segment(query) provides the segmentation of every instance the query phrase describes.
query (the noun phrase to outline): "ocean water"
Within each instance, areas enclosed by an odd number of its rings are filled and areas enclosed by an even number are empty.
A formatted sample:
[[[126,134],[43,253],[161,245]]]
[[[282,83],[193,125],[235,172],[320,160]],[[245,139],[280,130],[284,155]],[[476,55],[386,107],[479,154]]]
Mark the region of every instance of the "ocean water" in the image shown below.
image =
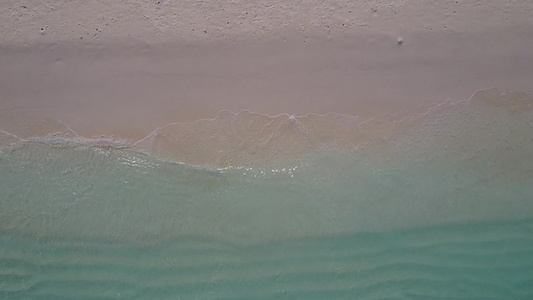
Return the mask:
[[[169,124],[137,143],[81,138],[68,128],[61,132],[21,137],[19,133],[2,129],[0,139],[0,299],[533,299],[533,99],[524,93],[502,94],[495,90],[478,92],[469,101],[447,103],[387,120],[362,120],[344,115],[267,117],[245,112],[234,114],[225,112],[213,119],[187,124]]]

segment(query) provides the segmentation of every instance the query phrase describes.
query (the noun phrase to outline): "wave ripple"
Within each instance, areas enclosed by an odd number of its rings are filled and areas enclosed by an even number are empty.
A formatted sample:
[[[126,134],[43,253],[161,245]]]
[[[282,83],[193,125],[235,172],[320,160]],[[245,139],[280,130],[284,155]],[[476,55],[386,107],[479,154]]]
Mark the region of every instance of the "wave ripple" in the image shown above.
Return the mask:
[[[112,242],[84,241],[34,240],[4,235],[0,237],[0,298],[5,299],[353,299],[528,299],[533,296],[533,220],[509,222],[469,224],[433,227],[385,233],[280,241],[273,243],[245,246],[209,239],[189,238],[156,245],[146,246]]]

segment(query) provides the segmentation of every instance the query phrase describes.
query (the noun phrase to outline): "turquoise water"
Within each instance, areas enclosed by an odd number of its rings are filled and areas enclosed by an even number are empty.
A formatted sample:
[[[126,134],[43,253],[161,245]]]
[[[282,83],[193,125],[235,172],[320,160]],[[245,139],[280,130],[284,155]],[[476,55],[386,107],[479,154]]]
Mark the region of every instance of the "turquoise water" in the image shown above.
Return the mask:
[[[4,299],[530,299],[533,295],[533,220],[518,222],[502,222],[447,226],[374,234],[365,234],[279,241],[249,246],[241,246],[212,239],[184,238],[154,246],[145,246],[122,242],[87,240],[34,239],[4,235],[0,241],[1,247],[0,296]]]
[[[133,147],[114,147],[54,138],[28,139],[2,143],[0,151],[0,299],[532,299],[533,294],[533,114],[529,111],[517,112],[497,106],[466,107],[439,111],[411,129],[389,139],[377,139],[356,149],[327,146],[282,168],[236,167],[227,168],[197,167],[160,159],[140,152]]]

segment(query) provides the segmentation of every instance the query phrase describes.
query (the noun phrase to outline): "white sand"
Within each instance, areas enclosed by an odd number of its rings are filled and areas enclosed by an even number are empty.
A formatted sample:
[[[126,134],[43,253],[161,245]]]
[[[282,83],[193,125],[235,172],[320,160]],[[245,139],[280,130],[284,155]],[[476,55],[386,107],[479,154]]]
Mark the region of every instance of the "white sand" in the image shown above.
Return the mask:
[[[533,63],[533,2],[529,1],[373,1],[230,1],[223,3],[208,1],[12,1],[3,2],[0,11],[0,128],[8,128],[21,136],[42,132],[38,119],[48,118],[66,123],[80,135],[88,137],[104,135],[139,140],[156,128],[173,121],[184,122],[214,117],[219,110],[245,110],[272,115],[286,112],[295,114],[336,112],[369,117],[388,112],[408,109],[421,103],[440,102],[448,98],[456,100],[467,99],[475,90],[492,87],[532,92]]]

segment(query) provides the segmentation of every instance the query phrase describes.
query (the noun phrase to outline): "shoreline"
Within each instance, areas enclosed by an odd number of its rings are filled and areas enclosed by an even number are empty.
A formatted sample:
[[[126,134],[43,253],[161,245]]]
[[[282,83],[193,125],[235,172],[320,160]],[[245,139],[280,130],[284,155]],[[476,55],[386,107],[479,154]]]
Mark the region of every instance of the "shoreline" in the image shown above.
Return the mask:
[[[221,168],[236,167],[281,168],[304,162],[306,157],[311,159],[316,154],[340,151],[339,153],[369,153],[382,147],[393,148],[395,141],[405,140],[406,135],[416,139],[423,138],[422,132],[435,130],[436,137],[442,135],[438,130],[431,128],[442,118],[452,118],[464,123],[495,122],[501,122],[505,119],[518,121],[521,126],[528,123],[526,119],[520,119],[519,115],[528,116],[533,110],[533,97],[532,93],[516,92],[502,92],[495,88],[477,91],[468,100],[456,101],[446,101],[430,105],[420,105],[415,109],[394,114],[386,113],[374,118],[365,118],[339,113],[292,115],[286,113],[270,116],[245,110],[239,112],[221,111],[214,117],[196,120],[191,122],[173,122],[154,129],[141,139],[135,140],[112,136],[98,136],[88,137],[78,133],[63,121],[43,120],[33,125],[43,131],[39,135],[32,133],[23,137],[24,132],[13,132],[0,127],[0,146],[18,145],[28,142],[42,143],[55,148],[86,147],[108,149],[127,149],[161,160],[185,164],[195,167]],[[480,120],[469,120],[469,114],[475,119],[480,115],[487,114]],[[475,134],[466,127],[464,134]],[[480,139],[487,134],[479,131]],[[503,128],[496,127],[491,129],[498,131]],[[443,141],[450,137],[442,136]],[[14,131],[21,128],[11,127]],[[458,135],[462,130],[457,128]],[[419,140],[421,145],[426,142]],[[49,126],[47,132],[45,126]]]
[[[492,0],[459,4],[455,1],[432,3],[420,0],[351,2],[347,1],[328,1],[279,3],[263,2],[200,3],[171,1],[102,3],[96,1],[24,3],[9,0],[0,13],[0,66],[0,129],[24,137],[53,134],[112,140],[140,141],[150,136],[158,127],[173,141],[179,134],[169,131],[171,127],[190,127],[190,134],[179,138],[200,145],[221,135],[236,142],[237,136],[224,135],[232,128],[230,117],[219,121],[223,134],[208,126],[204,131],[193,130],[191,124],[210,123],[202,120],[219,117],[222,111],[247,111],[267,116],[335,113],[359,117],[354,123],[391,114],[407,113],[435,103],[456,102],[469,99],[475,91],[495,87],[502,91],[533,92],[530,82],[533,74],[533,3],[514,3]],[[280,126],[285,145],[299,151],[289,140],[302,140],[298,118],[278,117],[271,123]],[[334,140],[343,127],[328,119],[331,128],[320,134],[323,140]],[[258,131],[268,122],[255,114],[249,123],[237,125]],[[369,130],[372,134],[389,136],[389,129]],[[250,135],[244,146],[258,137]]]

